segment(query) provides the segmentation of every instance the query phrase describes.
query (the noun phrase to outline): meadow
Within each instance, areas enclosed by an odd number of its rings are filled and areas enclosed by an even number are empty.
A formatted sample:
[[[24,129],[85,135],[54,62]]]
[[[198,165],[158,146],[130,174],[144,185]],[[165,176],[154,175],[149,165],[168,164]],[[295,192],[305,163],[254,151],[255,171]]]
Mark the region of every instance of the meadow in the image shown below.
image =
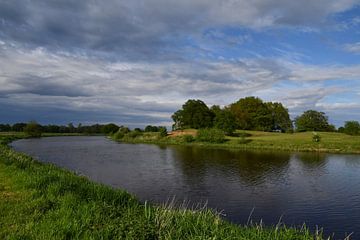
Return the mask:
[[[121,139],[117,139],[113,135],[112,139],[126,142],[139,143],[148,143],[182,145],[191,145],[216,148],[229,148],[251,150],[265,150],[280,151],[303,152],[317,152],[340,153],[360,154],[360,136],[353,136],[342,133],[332,132],[317,132],[316,134],[320,136],[320,142],[313,142],[313,132],[279,133],[275,132],[247,131],[237,130],[234,136],[226,136],[224,142],[220,143],[215,143],[200,141],[196,141],[196,134],[197,130],[189,129],[171,133],[168,137],[160,137],[158,133],[147,133],[139,134],[134,137],[126,137]]]
[[[297,228],[286,226],[280,223],[276,226],[265,226],[250,222],[246,225],[236,225],[223,220],[219,214],[205,207],[175,207],[171,204],[165,204],[160,206],[138,201],[135,197],[124,191],[89,181],[85,176],[78,176],[74,173],[49,164],[41,163],[26,155],[16,152],[6,145],[11,141],[23,137],[7,134],[0,137],[0,239],[7,239],[300,239],[323,239],[320,233],[311,233],[304,225]]]

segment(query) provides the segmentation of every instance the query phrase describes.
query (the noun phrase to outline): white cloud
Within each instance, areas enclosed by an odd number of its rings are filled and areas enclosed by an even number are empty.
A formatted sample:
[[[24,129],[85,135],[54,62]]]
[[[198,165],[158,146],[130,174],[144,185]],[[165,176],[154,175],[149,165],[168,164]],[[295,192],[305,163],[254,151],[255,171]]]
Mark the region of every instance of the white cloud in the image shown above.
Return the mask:
[[[344,49],[349,52],[357,54],[360,54],[360,42],[355,42],[357,43],[352,43],[346,44],[344,45]]]
[[[208,60],[160,62],[138,62],[124,61],[112,62],[80,56],[50,52],[44,49],[27,50],[4,46],[0,50],[0,102],[28,108],[30,107],[60,109],[65,111],[92,112],[100,112],[104,114],[119,114],[120,121],[127,121],[128,116],[139,119],[145,119],[150,118],[154,121],[170,123],[170,115],[184,103],[188,98],[199,98],[210,104],[217,104],[226,105],[242,97],[250,95],[256,95],[270,101],[282,101],[291,111],[296,113],[307,108],[323,107],[325,97],[355,90],[350,87],[340,86],[325,87],[328,80],[343,80],[360,81],[360,65],[346,66],[316,66],[290,62],[285,59],[267,59],[263,58],[243,59],[236,61],[212,61]],[[285,83],[297,84],[295,88],[280,84]]]

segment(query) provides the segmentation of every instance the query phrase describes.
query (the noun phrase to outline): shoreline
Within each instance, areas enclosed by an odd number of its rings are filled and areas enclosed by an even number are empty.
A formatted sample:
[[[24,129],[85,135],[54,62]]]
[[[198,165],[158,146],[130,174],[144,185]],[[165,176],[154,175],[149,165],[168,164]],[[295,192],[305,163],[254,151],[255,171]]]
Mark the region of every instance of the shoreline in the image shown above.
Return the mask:
[[[170,146],[180,146],[197,147],[217,149],[232,150],[257,151],[278,151],[292,153],[320,153],[339,154],[343,154],[360,155],[360,149],[353,149],[349,150],[344,148],[325,148],[320,144],[317,146],[313,144],[312,146],[283,146],[279,146],[275,144],[270,144],[266,143],[253,145],[254,144],[238,144],[231,141],[227,141],[223,143],[216,143],[198,142],[196,141],[188,143],[189,142],[181,142],[174,138],[168,137],[161,139],[156,140],[132,139],[116,139],[112,136],[108,136],[108,138],[116,142],[134,144],[150,144]]]

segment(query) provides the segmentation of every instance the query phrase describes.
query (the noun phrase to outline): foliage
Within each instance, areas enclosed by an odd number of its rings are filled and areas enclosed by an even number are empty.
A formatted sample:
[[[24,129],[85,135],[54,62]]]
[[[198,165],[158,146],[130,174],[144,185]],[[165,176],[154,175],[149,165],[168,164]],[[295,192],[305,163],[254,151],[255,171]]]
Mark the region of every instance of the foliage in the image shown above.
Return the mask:
[[[26,127],[27,124],[25,123],[17,123],[13,124],[13,125],[11,130],[17,132],[23,132],[25,127]]]
[[[298,132],[307,131],[331,131],[331,127],[332,128],[328,122],[328,118],[325,114],[324,112],[320,112],[313,110],[309,110],[305,112],[300,116],[295,119],[295,122],[296,128]]]
[[[124,138],[124,136],[130,132],[130,129],[126,127],[120,126],[122,127],[119,127],[118,131],[111,136],[116,140],[119,140],[123,138]]]
[[[215,111],[212,109],[215,115],[214,122],[214,127],[222,130],[227,134],[231,136],[236,129],[236,121],[235,117],[229,110],[225,109],[224,110],[220,109],[219,109]]]
[[[175,112],[172,116],[174,122],[173,129],[193,128],[197,129],[211,127],[213,124],[213,120],[214,116],[212,112],[203,101],[191,99],[184,104],[181,109]]]
[[[358,121],[346,121],[344,127],[343,132],[350,135],[360,135],[360,125]]]
[[[287,132],[292,130],[293,129],[292,122],[289,115],[288,110],[288,109],[284,107],[281,103],[275,102],[268,102],[266,104],[271,113],[272,123],[272,129],[275,130],[279,129],[283,132]]]
[[[186,134],[182,136],[184,141],[184,142],[189,143],[196,141],[195,140],[195,139],[192,135],[188,134]]]
[[[158,132],[159,130],[157,126],[147,125],[144,130],[146,132]]]
[[[204,129],[200,129],[197,134],[196,139],[201,142],[218,143],[223,143],[225,140],[225,135],[223,131],[219,129],[215,128],[208,128]]]
[[[158,131],[160,132],[160,136],[162,137],[166,137],[167,135],[167,131],[166,127],[160,126],[162,127],[158,127]]]
[[[271,112],[267,106],[260,98],[254,97],[247,97],[238,100],[238,101],[230,105],[230,111],[234,114],[239,128],[242,129],[251,130],[249,129],[267,131],[271,130],[272,126],[272,117]]]
[[[124,137],[134,138],[138,137],[142,135],[142,132],[134,130],[135,131],[131,131],[126,134],[125,135]]]
[[[24,128],[24,133],[30,137],[41,137],[42,134],[41,127],[38,123],[34,121],[30,121]]]
[[[0,132],[10,132],[12,130],[10,124],[0,124]]]
[[[315,142],[320,142],[321,141],[321,137],[318,133],[314,132],[313,133],[312,140]]]
[[[101,132],[105,134],[116,133],[119,129],[120,127],[117,125],[113,123],[108,123],[110,124],[103,125],[101,128]]]

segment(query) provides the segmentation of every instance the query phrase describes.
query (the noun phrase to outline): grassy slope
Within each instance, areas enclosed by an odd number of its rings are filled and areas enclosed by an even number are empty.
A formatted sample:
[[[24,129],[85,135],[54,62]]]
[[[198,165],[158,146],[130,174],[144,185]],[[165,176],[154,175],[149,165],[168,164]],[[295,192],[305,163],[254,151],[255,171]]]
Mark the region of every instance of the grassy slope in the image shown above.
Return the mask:
[[[151,134],[146,132],[145,136],[141,136],[134,139],[125,139],[125,142],[141,143],[177,144],[186,145],[194,145],[207,147],[226,148],[251,149],[260,150],[270,150],[293,151],[307,151],[314,152],[318,151],[322,152],[339,153],[360,153],[360,136],[352,136],[340,133],[318,132],[321,137],[321,142],[317,143],[312,141],[313,132],[295,133],[291,134],[253,131],[245,131],[251,135],[250,137],[246,137],[247,143],[238,143],[241,139],[238,137],[227,137],[226,143],[216,144],[196,142],[188,143],[184,142],[181,137],[175,137],[157,138],[153,136],[157,134],[155,133]],[[243,131],[239,131],[239,133],[244,133]]]
[[[4,144],[0,144],[0,239],[305,239],[315,239],[307,230],[297,230],[283,226],[276,228],[264,228],[260,226],[239,226],[226,222],[207,209],[197,211],[176,209],[162,206],[158,207],[141,203],[128,193],[102,185],[94,183],[84,178],[50,164],[42,164],[23,154],[17,153]],[[4,143],[8,142],[10,138],[0,135],[0,142]],[[314,237],[318,239],[322,239],[319,235]]]

